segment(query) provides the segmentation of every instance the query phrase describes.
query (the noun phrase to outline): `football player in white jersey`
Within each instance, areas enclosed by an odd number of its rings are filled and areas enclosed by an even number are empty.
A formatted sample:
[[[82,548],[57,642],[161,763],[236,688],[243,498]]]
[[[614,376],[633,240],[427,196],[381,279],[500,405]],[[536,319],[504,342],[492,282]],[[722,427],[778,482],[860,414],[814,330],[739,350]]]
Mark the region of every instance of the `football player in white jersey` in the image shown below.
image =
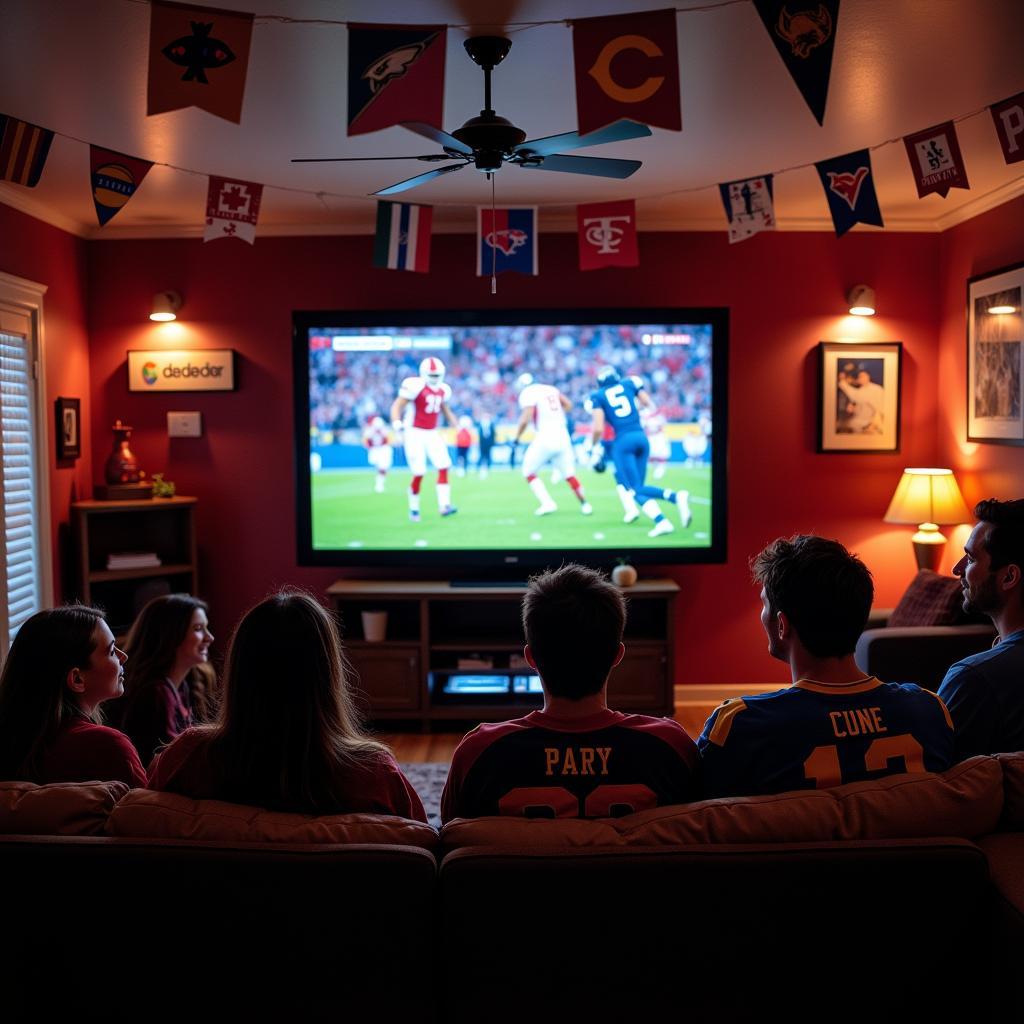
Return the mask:
[[[543,481],[536,475],[547,464],[552,464],[566,481],[580,503],[581,513],[589,516],[593,511],[575,474],[575,461],[565,413],[571,409],[571,403],[556,387],[535,382],[531,374],[523,372],[516,381],[515,388],[519,395],[518,401],[521,412],[515,436],[516,445],[531,422],[534,428],[534,437],[523,456],[522,473],[540,503],[534,514],[542,516],[558,510]]]
[[[457,420],[449,406],[452,390],[444,381],[445,365],[439,358],[431,356],[422,360],[419,367],[419,376],[404,378],[391,410],[392,426],[397,436],[402,437],[405,454],[412,476],[408,494],[409,516],[414,523],[420,521],[420,490],[428,459],[438,471],[437,497],[440,514],[445,517],[454,514],[457,509],[452,506],[448,471],[451,466],[450,453],[438,427],[439,417],[443,414],[452,427],[457,427]],[[407,413],[411,405],[411,416]]]
[[[369,463],[376,469],[374,491],[378,493],[383,493],[387,474],[393,464],[393,452],[389,430],[382,417],[374,414],[369,420],[362,434],[363,443],[366,448]]]
[[[653,479],[661,479],[665,476],[666,464],[670,455],[670,443],[666,433],[666,420],[659,410],[652,405],[640,408],[640,414],[641,424],[648,439],[650,448],[649,461],[653,469]]]

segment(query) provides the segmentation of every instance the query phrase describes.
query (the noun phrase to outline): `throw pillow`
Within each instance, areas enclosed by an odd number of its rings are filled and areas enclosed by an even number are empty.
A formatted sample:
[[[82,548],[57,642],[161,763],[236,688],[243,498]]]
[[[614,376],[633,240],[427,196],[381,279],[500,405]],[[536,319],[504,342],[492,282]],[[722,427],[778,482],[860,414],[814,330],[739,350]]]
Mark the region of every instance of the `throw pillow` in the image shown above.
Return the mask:
[[[953,625],[964,621],[960,584],[958,578],[943,576],[927,569],[921,569],[913,579],[894,610],[887,623],[888,627],[908,627]]]

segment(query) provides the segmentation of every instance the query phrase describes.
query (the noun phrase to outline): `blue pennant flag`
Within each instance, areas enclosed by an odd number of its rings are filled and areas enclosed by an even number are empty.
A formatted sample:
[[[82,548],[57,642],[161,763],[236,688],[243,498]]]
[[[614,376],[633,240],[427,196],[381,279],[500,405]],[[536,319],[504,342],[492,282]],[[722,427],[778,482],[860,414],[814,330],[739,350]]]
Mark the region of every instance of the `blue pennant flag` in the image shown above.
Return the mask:
[[[841,236],[858,222],[884,227],[875,188],[869,151],[865,149],[817,163],[816,168],[827,198],[837,237]]]
[[[490,275],[493,267],[495,274],[507,271],[516,271],[524,274],[537,275],[539,271],[538,262],[536,225],[536,207],[488,208],[478,206],[477,276]]]

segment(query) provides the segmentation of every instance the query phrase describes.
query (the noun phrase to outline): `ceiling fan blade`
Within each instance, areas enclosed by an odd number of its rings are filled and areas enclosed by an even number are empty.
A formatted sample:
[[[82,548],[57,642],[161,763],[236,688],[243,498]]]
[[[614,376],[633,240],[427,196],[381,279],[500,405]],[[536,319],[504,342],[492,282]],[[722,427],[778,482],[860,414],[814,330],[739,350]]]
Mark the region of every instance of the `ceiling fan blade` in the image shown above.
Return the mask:
[[[290,162],[346,162],[380,160],[398,160],[439,161],[452,159],[447,153],[411,156],[388,156],[366,157],[334,158],[292,158]]]
[[[445,174],[465,167],[467,163],[458,163],[449,165],[428,171],[392,185],[371,194],[378,196],[384,196],[399,193],[418,186]]]
[[[524,168],[583,174],[621,179],[626,179],[642,166],[642,161],[631,160],[573,156],[554,154],[545,157],[540,164],[525,163],[521,164]]]
[[[455,137],[431,125],[420,122],[402,122],[401,126],[442,146],[447,150],[454,151],[466,156],[472,156],[473,152],[471,148]]]
[[[540,155],[547,155],[569,150],[651,136],[652,130],[645,125],[626,120],[622,120],[581,137],[577,131],[543,138],[528,140],[515,147],[514,152],[519,153],[525,151]]]

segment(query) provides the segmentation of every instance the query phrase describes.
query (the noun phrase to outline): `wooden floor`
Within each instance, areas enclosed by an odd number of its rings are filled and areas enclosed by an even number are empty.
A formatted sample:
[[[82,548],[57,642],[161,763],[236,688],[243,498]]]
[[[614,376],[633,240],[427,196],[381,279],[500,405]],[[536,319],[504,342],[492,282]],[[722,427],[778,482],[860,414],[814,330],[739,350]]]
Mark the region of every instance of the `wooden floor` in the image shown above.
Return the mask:
[[[389,745],[398,761],[408,763],[429,763],[436,762],[449,763],[455,748],[464,735],[463,731],[422,733],[417,726],[404,731],[380,731],[376,735]],[[716,705],[712,703],[692,702],[682,702],[677,705],[674,717],[694,740],[699,736],[706,720]]]

